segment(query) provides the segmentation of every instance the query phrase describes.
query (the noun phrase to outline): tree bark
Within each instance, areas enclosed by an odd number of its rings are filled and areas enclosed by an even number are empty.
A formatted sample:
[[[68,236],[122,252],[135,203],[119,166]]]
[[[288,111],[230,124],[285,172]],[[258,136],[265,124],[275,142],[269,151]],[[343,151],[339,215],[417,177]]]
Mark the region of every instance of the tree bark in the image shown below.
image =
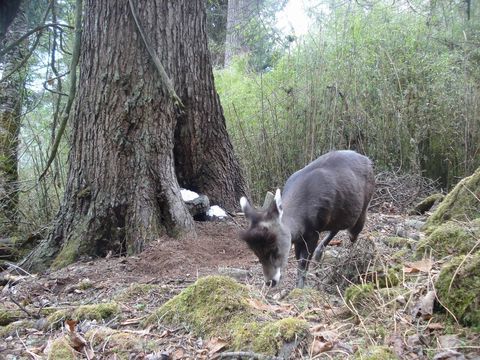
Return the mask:
[[[22,62],[26,55],[26,40],[5,55],[3,59],[3,76],[12,74],[0,83],[0,231],[3,235],[10,234],[15,231],[17,220],[17,211],[18,195],[17,182],[18,178],[17,163],[17,152],[22,102],[25,82],[25,75],[23,69],[17,69]],[[27,23],[24,8],[22,7],[16,10],[15,18],[10,22],[2,42],[4,44],[13,42],[20,38],[27,30]]]
[[[193,221],[181,198],[175,171],[173,154],[174,136],[178,112],[172,99],[161,84],[160,77],[135,26],[127,0],[109,1],[86,0],[85,5],[85,16],[80,66],[79,86],[72,121],[72,146],[69,158],[69,173],[64,200],[50,235],[25,261],[23,266],[39,272],[49,266],[61,267],[83,256],[103,256],[111,251],[115,254],[140,252],[147,241],[158,238],[164,231],[173,236],[193,230]],[[136,3],[138,17],[149,37],[149,41],[169,75],[183,64],[176,49],[189,46],[197,40],[193,26],[197,20],[195,12],[189,12],[192,3],[197,4],[202,1],[183,0],[179,1],[157,0]],[[204,54],[196,54],[196,61],[202,63]],[[195,96],[208,96],[211,92]],[[198,66],[193,62],[189,68]]]
[[[173,43],[172,62],[168,63],[167,68],[173,79],[177,93],[185,104],[185,111],[179,116],[175,134],[175,152],[176,173],[180,184],[184,187],[207,195],[212,204],[217,204],[231,211],[237,208],[239,198],[249,193],[238,161],[235,156],[226,128],[225,119],[218,95],[214,87],[213,73],[207,43],[205,1],[187,1],[183,10],[184,17],[178,20],[183,22],[195,36],[189,37],[185,43]],[[175,2],[178,11],[182,13],[182,7]]]

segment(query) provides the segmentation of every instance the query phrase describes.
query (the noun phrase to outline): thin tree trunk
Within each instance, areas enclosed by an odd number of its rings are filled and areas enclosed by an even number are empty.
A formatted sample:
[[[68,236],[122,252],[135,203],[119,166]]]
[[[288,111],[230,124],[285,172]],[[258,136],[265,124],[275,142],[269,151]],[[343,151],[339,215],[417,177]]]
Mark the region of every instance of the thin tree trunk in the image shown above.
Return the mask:
[[[229,0],[228,3],[226,35],[225,50],[225,66],[229,66],[234,57],[249,51],[244,35],[245,28],[248,23],[255,14],[255,8],[258,7],[258,0]]]
[[[208,195],[212,204],[219,204],[227,209],[232,211],[238,207],[238,199],[247,194],[248,190],[239,163],[234,155],[233,148],[228,135],[222,108],[214,86],[213,74],[207,42],[205,5],[203,1],[190,1],[185,4],[183,21],[196,36],[189,38],[187,44],[174,43],[173,62],[168,64],[169,71],[172,75],[178,93],[186,107],[182,115],[178,119],[175,135],[175,153],[176,171],[179,182],[182,186]],[[189,14],[196,14],[195,19]]]
[[[161,85],[161,79],[137,31],[126,0],[110,1],[86,0],[85,5],[85,16],[80,66],[80,73],[75,110],[72,115],[72,147],[69,159],[70,168],[64,200],[56,219],[52,233],[25,261],[24,266],[39,271],[50,265],[61,267],[83,256],[104,256],[108,253],[133,253],[141,251],[147,241],[158,238],[164,232],[174,236],[193,229],[193,222],[181,198],[174,168],[173,145],[177,114],[173,101]],[[146,2],[136,2],[138,16],[163,64],[178,64],[179,60],[170,49],[193,42],[195,35],[191,27],[196,15],[184,13],[191,0],[176,1],[158,0]],[[167,74],[172,66],[166,66]]]
[[[25,76],[24,69],[18,69],[17,71],[0,83],[0,231],[4,236],[11,233],[16,230],[17,218],[18,193],[17,182],[18,178],[17,163],[17,152],[22,102],[25,83]],[[2,43],[12,43],[23,35],[27,30],[27,24],[24,10],[22,6],[16,13],[15,17],[8,28]],[[4,56],[3,61],[3,76],[11,73],[17,69],[22,62],[26,55],[26,40]]]

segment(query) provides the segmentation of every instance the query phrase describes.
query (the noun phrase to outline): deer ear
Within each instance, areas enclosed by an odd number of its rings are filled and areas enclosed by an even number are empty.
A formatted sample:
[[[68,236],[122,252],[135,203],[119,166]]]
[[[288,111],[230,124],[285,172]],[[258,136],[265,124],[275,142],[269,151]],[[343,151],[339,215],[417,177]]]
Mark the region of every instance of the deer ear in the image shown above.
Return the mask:
[[[283,213],[283,209],[282,202],[281,193],[280,189],[277,188],[274,199],[276,204],[280,219],[281,219]]]
[[[245,217],[250,218],[251,218],[253,211],[253,210],[246,197],[241,197],[240,201],[240,205],[242,210],[244,213]]]

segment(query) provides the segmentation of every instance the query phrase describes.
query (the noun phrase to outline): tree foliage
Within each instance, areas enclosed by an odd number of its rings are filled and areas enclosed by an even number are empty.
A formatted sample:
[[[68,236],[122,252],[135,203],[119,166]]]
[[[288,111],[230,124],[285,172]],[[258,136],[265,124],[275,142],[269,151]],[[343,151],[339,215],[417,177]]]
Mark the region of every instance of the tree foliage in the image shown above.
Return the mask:
[[[235,145],[248,171],[250,184],[256,196],[261,197],[266,190],[282,185],[287,176],[329,149],[350,148],[372,156],[378,168],[417,172],[440,181],[448,188],[461,176],[471,173],[480,163],[479,65],[480,55],[479,47],[480,23],[473,15],[479,9],[471,8],[471,20],[467,20],[459,3],[450,3],[439,1],[429,6],[414,6],[411,2],[390,4],[349,2],[330,10],[328,16],[318,14],[316,30],[292,46],[271,70],[261,74],[252,71],[248,58],[239,58],[233,66],[216,74],[217,83]]]

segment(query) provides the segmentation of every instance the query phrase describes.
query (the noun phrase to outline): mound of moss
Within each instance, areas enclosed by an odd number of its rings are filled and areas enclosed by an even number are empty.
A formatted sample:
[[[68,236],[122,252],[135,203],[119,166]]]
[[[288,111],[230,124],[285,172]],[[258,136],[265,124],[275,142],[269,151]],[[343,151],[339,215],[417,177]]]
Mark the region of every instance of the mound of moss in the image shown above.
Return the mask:
[[[113,353],[117,357],[121,359],[128,359],[132,353],[139,353],[147,351],[155,351],[157,347],[155,342],[146,340],[140,336],[136,334],[113,330],[113,329],[105,327],[95,327],[86,332],[85,339],[95,348],[99,347],[106,351]]]
[[[307,323],[303,320],[295,318],[290,318],[274,321],[275,314],[253,305],[251,299],[255,297],[245,286],[238,283],[233,279],[225,276],[211,276],[202,278],[185,289],[158,309],[144,321],[144,326],[151,324],[160,323],[177,326],[182,325],[197,336],[208,337],[221,337],[227,339],[230,343],[230,347],[236,350],[253,350],[271,355],[275,355],[281,351],[284,343],[303,339],[307,333]]]
[[[75,360],[80,358],[79,354],[73,349],[70,343],[66,337],[61,337],[54,340],[48,353],[48,360]]]
[[[449,221],[435,228],[431,234],[419,242],[416,251],[416,258],[422,258],[426,252],[432,251],[432,254],[437,258],[442,258],[448,255],[460,255],[468,253],[474,246],[480,236],[480,218],[468,223],[462,223],[455,221]]]
[[[435,284],[437,295],[442,305],[452,312],[462,324],[480,329],[480,252],[476,252],[475,254],[469,255],[467,260],[465,255],[456,257],[444,266]]]
[[[53,325],[62,321],[68,319],[79,321],[87,319],[92,320],[100,320],[108,318],[119,313],[120,312],[120,308],[118,304],[113,302],[108,303],[104,303],[88,305],[83,305],[78,307],[73,310],[64,309],[56,311],[48,316],[47,320],[49,324]]]
[[[19,310],[14,310],[4,309],[0,308],[0,326],[5,326],[20,319],[24,313],[23,313]]]
[[[449,220],[467,221],[480,217],[480,201],[478,201],[478,195],[480,191],[480,167],[472,175],[461,180],[452,191],[451,190],[434,212],[428,219],[425,225],[426,232],[432,232],[435,227]]]

